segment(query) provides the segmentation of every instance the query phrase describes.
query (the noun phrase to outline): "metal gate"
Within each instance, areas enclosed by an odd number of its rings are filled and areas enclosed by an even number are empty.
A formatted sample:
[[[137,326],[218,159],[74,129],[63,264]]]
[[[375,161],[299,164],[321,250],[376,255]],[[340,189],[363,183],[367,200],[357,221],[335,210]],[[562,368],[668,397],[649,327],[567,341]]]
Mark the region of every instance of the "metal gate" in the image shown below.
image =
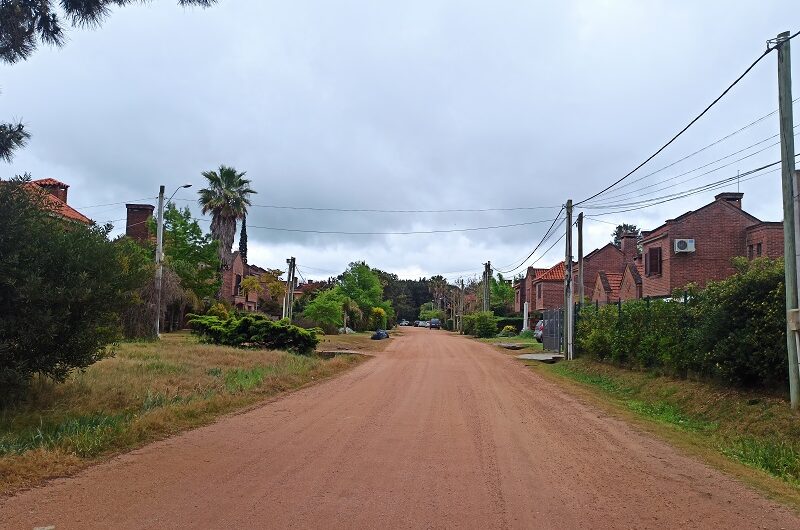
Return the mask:
[[[544,326],[542,336],[543,349],[549,351],[562,351],[563,323],[563,309],[543,310],[542,318],[544,322]]]

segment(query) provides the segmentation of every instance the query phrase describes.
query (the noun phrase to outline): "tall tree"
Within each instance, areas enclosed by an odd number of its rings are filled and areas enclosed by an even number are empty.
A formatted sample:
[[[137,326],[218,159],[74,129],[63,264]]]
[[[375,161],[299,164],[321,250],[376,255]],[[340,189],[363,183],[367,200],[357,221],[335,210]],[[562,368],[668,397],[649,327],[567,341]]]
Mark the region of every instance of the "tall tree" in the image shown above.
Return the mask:
[[[239,250],[240,254],[243,264],[247,265],[247,248],[248,243],[247,234],[247,230],[246,213],[242,218],[242,222],[239,239]]]
[[[231,263],[232,249],[238,219],[243,219],[247,212],[247,207],[251,205],[249,195],[257,193],[250,188],[250,180],[245,178],[245,172],[238,172],[235,168],[221,165],[218,171],[208,171],[201,173],[208,180],[208,187],[199,191],[200,198],[199,203],[204,214],[211,212],[212,220],[210,228],[212,236],[219,244],[219,256],[223,267],[229,267]]]
[[[635,233],[637,236],[637,243],[641,241],[642,238],[640,229],[636,225],[624,223],[617,226],[611,234],[613,244],[619,248],[621,245],[622,236],[627,233]]]
[[[56,7],[54,0],[0,0],[0,61],[11,64],[27,59],[37,48],[40,43],[61,47],[66,41],[65,26],[98,27],[110,13],[112,7],[132,4],[133,0],[61,0]],[[15,149],[23,147],[30,136],[22,123],[0,123],[0,158],[10,162]],[[193,5],[207,7],[214,4],[217,0],[177,0],[181,6]]]

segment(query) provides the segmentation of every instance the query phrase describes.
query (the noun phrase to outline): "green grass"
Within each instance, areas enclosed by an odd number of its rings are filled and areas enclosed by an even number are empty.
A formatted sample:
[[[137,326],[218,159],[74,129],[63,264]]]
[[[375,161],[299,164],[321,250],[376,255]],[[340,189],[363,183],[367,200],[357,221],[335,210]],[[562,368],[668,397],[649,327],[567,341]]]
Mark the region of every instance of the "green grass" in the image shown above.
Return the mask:
[[[495,345],[501,343],[518,344],[522,345],[527,349],[539,351],[543,349],[541,343],[532,338],[510,337],[495,337],[491,338],[476,339],[482,342]]]
[[[765,472],[796,488],[800,488],[800,415],[790,410],[788,402],[775,396],[757,394],[700,382],[681,380],[617,368],[607,364],[582,359],[551,365],[531,365],[535,370],[548,372],[573,381],[593,390],[596,394],[642,418],[667,427],[678,433],[682,433],[690,443],[700,445],[745,465]]]

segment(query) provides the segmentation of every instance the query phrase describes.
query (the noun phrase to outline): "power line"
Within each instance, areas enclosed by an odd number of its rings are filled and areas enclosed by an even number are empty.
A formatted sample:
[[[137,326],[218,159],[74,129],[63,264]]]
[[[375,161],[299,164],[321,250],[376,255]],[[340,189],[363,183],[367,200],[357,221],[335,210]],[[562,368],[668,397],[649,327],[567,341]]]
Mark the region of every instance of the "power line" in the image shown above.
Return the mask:
[[[587,208],[592,208],[615,207],[615,204],[635,198],[635,196],[641,197],[645,197],[664,190],[675,187],[718,171],[725,168],[729,167],[778,145],[781,142],[777,142],[721,166],[675,183],[655,189],[643,194],[636,195],[637,192],[650,188],[686,175],[711,164],[709,164],[675,176],[653,184],[632,191],[603,198],[608,199],[620,198],[620,200],[608,202],[588,204],[582,207]],[[628,199],[622,198],[628,196]],[[798,136],[799,133],[794,136]]]
[[[514,272],[523,266],[526,261],[531,258],[534,254],[540,247],[550,236],[551,232],[553,231],[557,221],[558,221],[564,208],[562,208],[556,216],[548,229],[542,238],[539,242],[529,254],[516,266],[508,270],[498,270],[496,271],[505,274],[509,274]],[[559,228],[563,223],[563,218],[561,223],[559,224]]]
[[[306,206],[284,205],[262,204],[250,204],[251,207],[274,209],[309,211],[319,211],[349,213],[460,213],[469,213],[505,211],[525,211],[560,208],[558,206],[529,206],[509,207],[483,208],[427,209],[388,209],[354,208],[320,207]],[[192,199],[179,199],[186,201],[192,201]]]
[[[452,229],[445,229],[422,231],[344,231],[324,230],[302,229],[279,227],[273,227],[253,225],[248,225],[248,228],[262,229],[276,231],[321,234],[352,235],[416,235],[427,234],[450,233],[480,231],[533,225],[535,224],[548,223],[549,219],[510,224]],[[192,218],[197,221],[211,222],[205,219]]]
[[[600,191],[591,196],[576,203],[576,207],[601,195],[614,187],[623,181],[653,159],[662,152],[675,141],[701,118],[713,107],[734,87],[765,57],[776,47],[769,47],[748,66],[744,72],[738,77],[716,98],[701,112],[676,134],[651,155],[629,172]]]
[[[781,163],[778,161],[744,173],[714,182],[704,185],[700,187],[673,194],[646,200],[638,203],[631,203],[628,205],[619,205],[618,207],[632,206],[630,208],[608,212],[593,214],[594,216],[609,215],[642,209],[679,199],[721,187],[735,181],[745,175],[754,175],[748,178],[742,180],[747,181],[777,171],[778,169],[763,173],[753,174]]]
[[[625,188],[649,177],[659,173],[711,148],[766,119],[776,114],[779,109],[775,109],[774,111],[762,116],[740,128],[713,142],[659,169],[623,184],[617,187],[618,190]],[[756,144],[761,143],[775,137],[780,136],[777,134]],[[800,101],[800,97],[793,100],[793,104]]]

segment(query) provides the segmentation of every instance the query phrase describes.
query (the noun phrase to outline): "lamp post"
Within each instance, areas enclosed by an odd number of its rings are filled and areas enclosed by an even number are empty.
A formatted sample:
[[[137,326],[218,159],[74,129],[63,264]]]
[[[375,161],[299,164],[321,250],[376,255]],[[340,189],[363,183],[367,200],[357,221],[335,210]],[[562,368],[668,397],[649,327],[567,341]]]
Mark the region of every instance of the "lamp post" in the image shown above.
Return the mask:
[[[157,338],[160,338],[161,293],[162,289],[163,265],[163,242],[164,194],[165,186],[161,185],[159,189],[158,204],[157,231],[156,237],[157,241],[157,245],[155,258],[156,268],[155,282],[156,296],[155,333]],[[167,205],[179,190],[185,188],[189,188],[193,184],[187,183],[175,189],[167,201]]]

